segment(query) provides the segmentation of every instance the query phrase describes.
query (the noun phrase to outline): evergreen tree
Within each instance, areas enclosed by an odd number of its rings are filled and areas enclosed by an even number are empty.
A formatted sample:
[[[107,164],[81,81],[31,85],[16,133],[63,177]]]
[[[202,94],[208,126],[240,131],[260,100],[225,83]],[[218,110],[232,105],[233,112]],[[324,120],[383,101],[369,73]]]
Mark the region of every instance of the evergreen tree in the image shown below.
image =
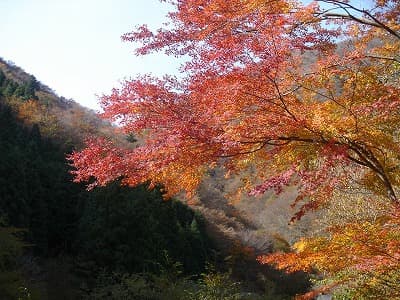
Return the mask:
[[[4,72],[0,69],[0,89],[1,89],[6,79]]]
[[[20,97],[24,96],[25,92],[25,87],[23,85],[19,85],[15,90],[13,93],[14,96],[19,97]]]
[[[8,97],[13,95],[16,90],[18,86],[18,84],[11,80],[7,80],[9,79],[5,80],[5,87],[3,93],[4,95]]]
[[[183,264],[184,272],[192,274],[199,273],[204,270],[204,264],[210,254],[210,243],[207,239],[201,218],[186,206],[176,201],[164,201],[160,192],[156,190],[149,192],[144,185],[135,189],[119,186],[117,182],[107,187],[97,189],[90,194],[90,199],[85,203],[79,229],[79,237],[78,241],[79,251],[86,260],[92,260],[94,265],[108,269],[131,273],[140,272],[158,272],[161,266],[165,264],[166,255],[174,261],[179,261]],[[195,229],[193,224],[198,224]]]
[[[25,100],[30,99],[38,99],[36,95],[35,96],[35,91],[39,89],[39,84],[35,77],[34,76],[30,76],[29,80],[25,83],[24,88],[24,92],[23,97]]]

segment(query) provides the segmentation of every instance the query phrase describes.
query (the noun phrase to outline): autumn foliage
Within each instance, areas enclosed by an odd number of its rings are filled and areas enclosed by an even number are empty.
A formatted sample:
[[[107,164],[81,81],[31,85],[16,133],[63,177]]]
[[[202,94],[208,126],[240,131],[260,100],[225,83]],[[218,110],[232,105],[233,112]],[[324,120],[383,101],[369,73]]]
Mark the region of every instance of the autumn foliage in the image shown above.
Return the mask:
[[[134,133],[144,139],[144,143],[133,149],[117,148],[110,140],[98,139],[90,140],[86,149],[71,156],[76,172],[76,181],[91,181],[91,185],[102,185],[121,177],[124,184],[133,185],[149,182],[151,186],[164,185],[167,197],[184,192],[191,198],[207,170],[221,165],[228,174],[245,174],[243,189],[256,196],[272,189],[278,194],[287,186],[298,186],[298,196],[293,200],[299,209],[292,220],[300,219],[307,211],[329,205],[333,193],[340,192],[342,196],[358,193],[363,202],[374,197],[385,198],[392,208],[378,220],[358,220],[345,226],[332,223],[323,236],[305,239],[294,245],[294,252],[261,257],[261,263],[272,263],[286,270],[317,270],[332,280],[325,284],[326,289],[341,286],[360,291],[374,286],[377,292],[384,285],[395,285],[387,299],[398,297],[399,285],[386,278],[399,278],[398,191],[400,185],[399,156],[400,89],[399,84],[400,58],[400,5],[398,1],[384,0],[371,1],[362,7],[347,1],[314,1],[306,5],[299,1],[265,0],[181,0],[172,2],[176,9],[169,14],[170,25],[153,33],[144,25],[123,36],[124,41],[139,42],[137,56],[159,51],[188,60],[181,67],[182,77],[166,76],[160,79],[145,74],[127,82],[101,99],[104,117],[118,123],[127,134]]]
[[[387,299],[397,299],[400,295],[400,288],[398,283],[400,279],[400,233],[398,229],[400,224],[399,210],[395,210],[392,214],[373,221],[367,220],[362,222],[337,225],[328,228],[327,235],[315,238],[304,238],[293,245],[293,253],[276,253],[271,255],[259,257],[260,263],[273,263],[279,268],[292,272],[301,270],[309,272],[316,270],[329,279],[324,281],[325,285],[316,291],[323,291],[326,287],[335,288],[345,283],[348,290],[349,299],[362,299],[366,298]]]

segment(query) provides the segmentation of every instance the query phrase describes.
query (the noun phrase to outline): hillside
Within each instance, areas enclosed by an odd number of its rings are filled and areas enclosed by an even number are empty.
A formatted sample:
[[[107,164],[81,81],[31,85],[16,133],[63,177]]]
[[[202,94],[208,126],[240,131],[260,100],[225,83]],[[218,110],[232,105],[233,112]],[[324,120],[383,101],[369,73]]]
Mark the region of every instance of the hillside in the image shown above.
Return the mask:
[[[0,84],[5,102],[12,107],[19,119],[29,126],[37,123],[43,136],[53,139],[66,146],[76,145],[80,145],[85,138],[91,135],[105,136],[117,138],[116,129],[107,122],[99,118],[95,111],[82,106],[73,100],[58,95],[50,88],[37,80],[33,75],[27,74],[24,70],[12,63],[0,58]]]
[[[289,226],[288,222],[295,211],[289,207],[294,195],[289,193],[279,197],[269,194],[261,198],[248,197],[244,193],[239,201],[232,201],[226,197],[233,190],[237,189],[240,184],[240,178],[236,177],[229,180],[223,179],[223,172],[217,170],[209,175],[204,181],[198,195],[198,202],[189,204],[195,209],[207,216],[207,222],[221,248],[230,249],[233,243],[242,243],[246,246],[253,246],[258,253],[263,253],[272,247],[276,237],[292,242],[297,239],[301,232],[308,228],[307,221]],[[126,143],[124,136],[117,133],[118,129],[98,117],[95,112],[82,106],[74,101],[57,95],[46,85],[36,80],[34,76],[30,75],[14,64],[0,58],[0,71],[4,73],[3,91],[6,100],[16,112],[20,120],[27,125],[38,124],[42,135],[56,140],[66,146],[80,147],[84,138],[92,135],[99,136],[107,136],[122,143]]]
[[[0,299],[8,300],[21,299],[88,299],[98,284],[99,275],[131,274],[144,272],[155,273],[179,261],[179,272],[186,274],[200,273],[204,270],[206,258],[210,255],[212,247],[204,231],[202,217],[177,201],[164,202],[158,189],[150,192],[143,186],[135,189],[123,188],[115,184],[89,192],[83,186],[72,182],[71,169],[64,155],[74,148],[79,148],[83,138],[91,134],[110,135],[115,131],[110,125],[102,121],[91,111],[72,101],[68,101],[55,95],[51,90],[17,67],[2,61],[0,77],[0,221]]]
[[[281,300],[308,287],[308,282],[302,274],[287,276],[255,262],[255,253],[271,249],[270,236],[258,224],[248,220],[244,210],[229,203],[221,196],[230,187],[223,187],[218,174],[210,174],[199,194],[199,203],[188,206],[176,200],[164,201],[161,193],[157,188],[150,192],[144,185],[137,188],[120,187],[119,182],[88,192],[83,185],[73,183],[69,165],[64,156],[73,149],[79,149],[86,137],[93,135],[108,137],[131,146],[127,138],[93,112],[72,101],[56,95],[51,89],[20,68],[1,59],[0,64],[0,154],[2,160],[0,167],[0,299],[121,299],[121,294],[127,299],[189,299],[215,293],[215,283],[228,299],[237,299],[238,293],[246,291],[247,299],[257,299],[263,293]],[[256,239],[264,243],[255,244]]]

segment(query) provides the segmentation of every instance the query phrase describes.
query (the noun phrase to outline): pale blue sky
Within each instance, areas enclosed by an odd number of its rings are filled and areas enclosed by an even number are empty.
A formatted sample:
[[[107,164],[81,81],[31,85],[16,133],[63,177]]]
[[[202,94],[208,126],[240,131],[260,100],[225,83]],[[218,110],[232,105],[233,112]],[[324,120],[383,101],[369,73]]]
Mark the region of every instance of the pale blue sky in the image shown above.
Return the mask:
[[[157,0],[0,0],[0,9],[1,13],[0,24],[0,57],[12,61],[62,96],[73,99],[81,104],[91,108],[98,108],[96,94],[108,93],[112,87],[118,86],[119,81],[133,76],[138,73],[151,73],[158,75],[175,72],[180,65],[177,61],[162,55],[156,55],[138,58],[133,55],[134,44],[121,42],[120,36],[124,33],[132,31],[137,24],[149,24],[151,28],[158,28],[165,20],[165,16],[170,8],[167,4],[161,3]]]
[[[67,98],[72,98],[83,105],[97,109],[97,94],[109,93],[112,88],[118,86],[119,81],[139,73],[152,73],[156,75],[162,75],[168,73],[176,73],[179,66],[179,62],[163,55],[154,55],[138,58],[133,55],[134,44],[128,43],[123,43],[120,38],[122,34],[133,30],[136,25],[145,23],[154,29],[160,27],[165,20],[165,16],[170,8],[167,4],[161,3],[157,0],[0,0],[0,40],[0,57],[13,62],[35,76],[39,80],[53,89],[58,94]],[[359,6],[372,0],[352,0]],[[302,0],[306,2],[311,0]]]

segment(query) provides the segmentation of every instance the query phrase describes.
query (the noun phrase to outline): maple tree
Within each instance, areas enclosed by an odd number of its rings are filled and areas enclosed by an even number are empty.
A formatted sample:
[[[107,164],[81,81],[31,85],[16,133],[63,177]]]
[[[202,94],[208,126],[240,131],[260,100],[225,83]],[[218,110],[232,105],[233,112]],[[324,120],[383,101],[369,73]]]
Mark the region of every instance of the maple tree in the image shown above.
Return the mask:
[[[315,238],[305,238],[297,242],[293,247],[295,251],[290,253],[278,253],[259,257],[260,263],[273,263],[281,269],[285,269],[290,272],[299,271],[311,271],[316,269],[324,275],[323,286],[309,293],[303,299],[310,299],[322,292],[334,288],[338,289],[337,293],[347,294],[350,299],[362,299],[367,298],[384,299],[397,299],[400,295],[400,287],[398,283],[400,276],[400,233],[398,229],[400,218],[398,210],[391,215],[372,221],[366,220],[359,222],[333,226],[328,229],[329,235]],[[345,288],[341,287],[345,284]]]
[[[162,78],[143,75],[129,81],[100,99],[104,117],[117,122],[124,132],[137,134],[145,142],[133,149],[119,148],[108,139],[88,139],[87,148],[72,155],[76,181],[91,181],[90,187],[107,183],[121,177],[124,184],[133,185],[149,182],[150,186],[163,185],[168,197],[184,191],[191,198],[207,170],[221,165],[228,174],[240,174],[243,178],[243,190],[250,190],[250,194],[258,195],[272,189],[278,194],[288,185],[298,186],[298,195],[293,203],[299,208],[292,220],[300,219],[306,212],[328,204],[334,192],[359,192],[363,201],[376,197],[384,197],[392,207],[386,214],[398,216],[400,173],[399,139],[400,103],[399,72],[400,68],[400,5],[398,1],[384,0],[371,1],[367,7],[358,7],[350,1],[314,1],[308,4],[287,0],[180,0],[171,2],[177,9],[169,14],[170,25],[153,33],[144,25],[123,36],[124,40],[142,44],[136,51],[137,55],[145,55],[157,51],[187,59],[181,69],[183,77],[166,76]],[[397,241],[396,231],[384,229],[399,217],[389,217],[382,223],[367,220],[350,223],[347,227],[330,227],[326,238],[306,240],[303,255],[292,253],[260,258],[262,262],[274,263],[289,270],[304,269],[314,264],[320,270],[330,271],[329,261],[317,257],[330,252],[330,260],[337,262],[345,249],[326,251],[330,246],[352,240],[355,258],[347,258],[357,264],[370,256],[353,233],[367,232],[372,236],[377,235],[376,243]],[[372,273],[390,269],[383,259],[375,255],[369,266]],[[345,276],[335,282],[350,282]],[[391,248],[384,250],[397,258]],[[346,269],[343,264],[337,264],[338,268]],[[398,273],[398,264],[393,269]]]

